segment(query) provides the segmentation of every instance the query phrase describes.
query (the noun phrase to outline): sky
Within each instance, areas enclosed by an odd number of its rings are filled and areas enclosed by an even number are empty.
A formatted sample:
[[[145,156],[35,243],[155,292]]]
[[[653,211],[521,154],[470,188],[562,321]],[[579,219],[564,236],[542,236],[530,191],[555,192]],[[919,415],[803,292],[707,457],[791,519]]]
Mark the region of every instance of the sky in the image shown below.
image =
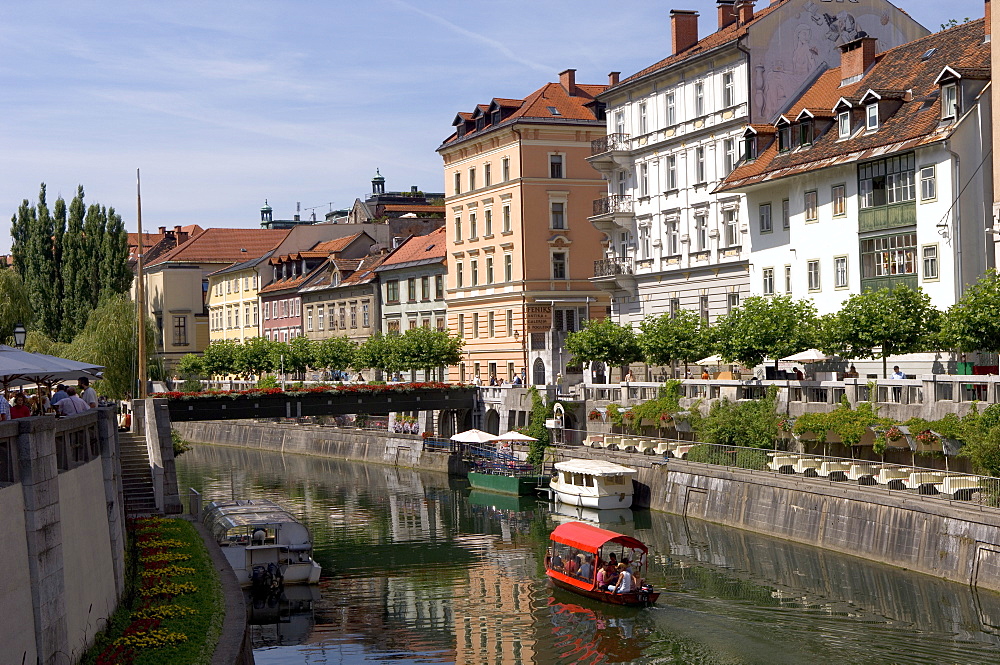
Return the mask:
[[[715,0],[689,0],[613,3],[590,0],[508,0],[501,2],[426,0],[191,2],[50,1],[6,2],[0,16],[0,253],[10,248],[9,220],[23,199],[36,200],[40,183],[46,182],[50,204],[60,195],[69,200],[82,183],[87,201],[115,207],[132,231],[136,221],[136,170],[141,170],[143,228],[180,225],[255,227],[266,198],[278,218],[291,218],[300,202],[303,216],[347,207],[370,191],[370,180],[378,167],[389,190],[443,191],[443,170],[436,149],[449,134],[454,115],[497,97],[521,98],[573,67],[579,83],[606,83],[610,70],[627,76],[670,54],[669,9],[695,9],[701,13],[701,37],[715,28]],[[933,32],[948,20],[982,17],[984,0],[899,1],[895,3]]]

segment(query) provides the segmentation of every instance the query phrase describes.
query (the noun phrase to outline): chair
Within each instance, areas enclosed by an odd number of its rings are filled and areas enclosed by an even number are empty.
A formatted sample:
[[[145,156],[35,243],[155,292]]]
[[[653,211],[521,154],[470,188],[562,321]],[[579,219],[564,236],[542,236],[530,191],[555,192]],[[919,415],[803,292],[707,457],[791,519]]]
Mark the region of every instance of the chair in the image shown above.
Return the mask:
[[[656,446],[656,441],[651,439],[639,439],[637,448],[639,453],[646,454],[652,454]]]

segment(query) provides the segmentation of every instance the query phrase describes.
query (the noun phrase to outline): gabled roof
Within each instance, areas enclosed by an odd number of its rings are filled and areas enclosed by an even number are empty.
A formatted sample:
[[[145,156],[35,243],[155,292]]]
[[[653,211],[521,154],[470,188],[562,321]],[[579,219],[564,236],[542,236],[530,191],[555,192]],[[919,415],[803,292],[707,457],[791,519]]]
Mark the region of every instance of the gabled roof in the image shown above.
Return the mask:
[[[921,38],[879,54],[874,63],[860,81],[841,87],[841,69],[826,70],[792,106],[788,115],[797,115],[806,107],[817,110],[836,109],[846,101],[853,104],[860,94],[874,91],[883,101],[892,98],[894,111],[881,121],[877,131],[858,133],[841,141],[835,126],[818,133],[810,147],[779,153],[775,144],[760,153],[754,161],[741,163],[716,191],[728,191],[807,172],[903,151],[946,139],[955,128],[954,122],[941,122],[940,93],[937,78],[946,65],[978,71],[990,65],[990,46],[984,39],[984,19],[979,19]]]
[[[248,257],[258,257],[275,248],[288,234],[290,230],[213,228],[209,228],[162,256],[150,265],[161,265],[167,263],[206,263],[229,264],[246,261]]]
[[[445,261],[446,237],[445,228],[443,227],[423,236],[412,236],[397,247],[381,264],[377,270],[382,271],[427,264],[441,263]]]

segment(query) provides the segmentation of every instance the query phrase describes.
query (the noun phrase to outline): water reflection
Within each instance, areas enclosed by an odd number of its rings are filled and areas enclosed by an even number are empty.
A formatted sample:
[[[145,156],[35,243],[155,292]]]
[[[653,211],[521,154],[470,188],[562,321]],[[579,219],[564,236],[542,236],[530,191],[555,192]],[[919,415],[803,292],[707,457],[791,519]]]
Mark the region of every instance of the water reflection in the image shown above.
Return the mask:
[[[857,559],[663,513],[598,516],[606,527],[639,537],[652,549],[649,578],[663,593],[657,607],[641,609],[608,606],[548,587],[540,562],[549,531],[558,521],[588,516],[551,514],[547,503],[469,491],[465,483],[440,474],[246,450],[197,446],[178,460],[182,488],[195,487],[207,497],[270,497],[302,517],[314,534],[316,559],[324,566],[319,599],[281,609],[260,608],[255,642],[257,663],[666,663],[996,663],[1000,596]]]

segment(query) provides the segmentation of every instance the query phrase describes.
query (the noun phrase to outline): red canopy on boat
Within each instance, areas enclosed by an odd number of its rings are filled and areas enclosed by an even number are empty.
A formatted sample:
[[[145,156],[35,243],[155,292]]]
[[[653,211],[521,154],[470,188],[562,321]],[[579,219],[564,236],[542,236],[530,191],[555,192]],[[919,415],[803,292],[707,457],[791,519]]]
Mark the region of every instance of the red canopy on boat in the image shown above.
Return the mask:
[[[631,537],[584,523],[580,522],[569,522],[558,525],[551,534],[550,540],[564,544],[586,552],[596,553],[605,543],[612,542],[634,549],[639,549],[645,552],[648,548],[640,541]]]

